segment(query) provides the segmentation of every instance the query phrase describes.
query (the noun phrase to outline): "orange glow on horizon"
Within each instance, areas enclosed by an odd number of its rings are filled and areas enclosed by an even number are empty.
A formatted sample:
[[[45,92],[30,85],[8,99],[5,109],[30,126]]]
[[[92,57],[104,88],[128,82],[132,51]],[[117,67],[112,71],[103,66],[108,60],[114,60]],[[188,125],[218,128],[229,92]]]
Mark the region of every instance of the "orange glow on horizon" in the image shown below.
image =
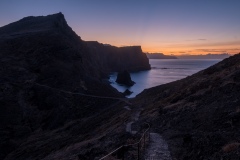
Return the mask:
[[[133,44],[127,45],[129,44],[122,45],[116,44],[115,46],[119,47],[126,46],[141,46],[143,52],[148,53],[162,53],[166,55],[197,55],[216,54],[224,54],[222,53],[235,54],[240,53],[240,42],[239,45],[237,45],[235,43],[227,45],[223,45],[223,47],[220,42],[219,45],[209,46],[210,45],[203,46],[205,45],[200,46],[196,45],[197,46],[192,46],[187,43],[186,44],[186,45],[179,46],[175,46],[174,43],[172,46],[166,45],[168,46],[162,45],[155,45],[141,44],[143,45],[137,44]],[[110,44],[113,45],[115,44]]]
[[[212,48],[206,49],[193,49],[185,48],[187,49],[179,48],[180,49],[176,48],[166,49],[164,48],[160,50],[159,48],[155,48],[147,47],[142,46],[143,53],[144,52],[153,53],[162,53],[166,55],[205,55],[210,53],[211,54],[224,54],[222,53],[235,54],[240,53],[240,49],[236,48],[227,48],[211,49]]]
[[[226,41],[213,40],[206,40],[202,39],[194,40],[183,40],[186,38],[182,38],[182,40],[178,40],[170,39],[167,41],[160,41],[160,42],[155,40],[155,37],[149,37],[144,40],[140,41],[135,41],[130,39],[130,37],[119,36],[118,34],[114,35],[110,35],[101,33],[98,37],[96,34],[92,34],[91,36],[79,33],[77,34],[80,35],[83,40],[89,41],[93,40],[94,41],[98,41],[99,43],[108,44],[118,47],[127,46],[141,46],[143,52],[154,53],[162,53],[166,55],[195,55],[216,54],[221,54],[225,53],[232,54],[236,54],[240,52],[240,40],[231,41],[231,40]]]

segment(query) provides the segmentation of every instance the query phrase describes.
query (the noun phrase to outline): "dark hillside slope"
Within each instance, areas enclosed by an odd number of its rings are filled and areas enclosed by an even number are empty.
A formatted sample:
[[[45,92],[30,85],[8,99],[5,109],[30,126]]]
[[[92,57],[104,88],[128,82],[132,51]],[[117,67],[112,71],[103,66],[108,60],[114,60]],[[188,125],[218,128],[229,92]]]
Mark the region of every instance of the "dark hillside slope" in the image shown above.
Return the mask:
[[[184,79],[149,89],[143,91],[135,100],[136,103],[144,103],[146,107],[143,113],[143,119],[151,122],[156,131],[162,133],[168,140],[173,156],[178,159],[239,159],[240,147],[240,53],[229,58],[225,59],[217,64],[195,74]]]
[[[71,141],[62,140],[56,141],[52,141],[50,136],[46,139],[32,139],[30,143],[22,145],[23,142],[27,142],[28,138],[33,135],[46,134],[45,132],[62,127],[63,125],[75,120],[79,121],[79,125],[84,122],[82,119],[93,115],[101,110],[109,107],[116,103],[118,100],[94,98],[72,93],[80,93],[90,95],[97,95],[115,97],[122,97],[119,93],[108,84],[101,83],[101,78],[103,73],[98,62],[90,52],[79,36],[77,36],[67,24],[62,13],[52,15],[35,17],[27,17],[15,22],[0,28],[0,127],[0,159],[2,159],[10,153],[12,153],[9,159],[34,159],[29,149],[34,150],[31,152],[36,152],[35,156],[41,155],[41,158],[49,153],[59,149],[58,147],[63,147],[70,145]],[[65,139],[74,138],[79,141],[83,141],[81,128],[76,128],[73,135],[71,133],[65,135]],[[52,146],[51,148],[41,146],[42,142]],[[88,131],[94,130],[96,126],[92,125]],[[56,145],[60,142],[65,142],[60,146]],[[20,146],[21,150],[14,153]],[[28,155],[24,154],[29,151]]]

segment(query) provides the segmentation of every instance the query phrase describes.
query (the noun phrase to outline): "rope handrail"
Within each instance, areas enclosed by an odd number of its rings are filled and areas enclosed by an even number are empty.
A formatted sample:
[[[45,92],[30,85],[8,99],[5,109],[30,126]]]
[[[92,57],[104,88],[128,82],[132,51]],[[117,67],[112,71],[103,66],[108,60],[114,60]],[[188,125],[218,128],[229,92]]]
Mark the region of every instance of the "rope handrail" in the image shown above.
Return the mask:
[[[34,84],[39,86],[44,87],[51,89],[56,90],[60,92],[71,94],[80,95],[88,97],[98,98],[111,99],[119,100],[123,101],[128,104],[130,104],[130,103],[126,101],[126,98],[122,98],[110,97],[98,96],[94,95],[90,95],[82,93],[76,93],[64,90],[63,90],[56,88],[51,87],[46,85],[40,84],[36,82],[31,82]],[[146,134],[146,132],[148,132],[150,128],[150,127],[149,123],[145,123],[147,122],[144,123],[148,125],[148,127],[144,132],[138,142],[130,144],[124,145],[122,145],[116,149],[109,153],[103,157],[98,160],[102,160],[106,158],[119,150],[123,147],[133,146],[136,145],[140,144],[142,140]]]
[[[86,94],[78,92],[72,92],[56,88],[48,86],[48,85],[41,84],[36,82],[32,82],[29,81],[25,83],[35,84],[35,85],[51,89],[61,92],[69,94],[78,95],[84,96],[87,97],[97,98],[108,99],[119,100],[124,102],[129,105],[133,105],[130,102],[129,103],[127,99],[129,98],[121,98],[113,97],[101,96]],[[10,82],[15,85],[19,85],[18,83]]]
[[[145,122],[148,126],[148,127],[144,132],[142,135],[142,136],[138,142],[132,144],[124,145],[125,147],[134,145],[139,144],[145,135],[146,132],[150,129],[150,125],[149,124]]]
[[[84,96],[89,97],[95,98],[110,99],[119,100],[123,101],[128,104],[131,104],[125,100],[127,99],[125,98],[110,97],[102,96],[90,95],[88,94],[72,92],[56,88],[55,88],[45,85],[34,82],[33,82],[34,84],[39,86],[48,88],[59,91],[60,92],[66,93],[68,94],[72,94]]]
[[[147,131],[149,131],[150,127],[149,123],[144,122],[148,125],[148,127],[144,132],[138,142],[130,144],[124,145],[122,145],[116,149],[109,153],[103,157],[98,160],[103,160],[114,153],[121,149],[123,147],[125,147],[137,145],[140,143],[141,143],[141,142]]]

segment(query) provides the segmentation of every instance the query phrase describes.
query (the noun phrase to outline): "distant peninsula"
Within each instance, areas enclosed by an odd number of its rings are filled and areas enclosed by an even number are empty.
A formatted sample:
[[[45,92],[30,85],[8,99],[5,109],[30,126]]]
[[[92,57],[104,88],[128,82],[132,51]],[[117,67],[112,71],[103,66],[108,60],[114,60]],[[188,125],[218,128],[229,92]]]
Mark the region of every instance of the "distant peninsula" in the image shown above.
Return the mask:
[[[150,59],[177,59],[177,57],[175,56],[169,55],[165,55],[162,53],[146,53],[147,57]]]
[[[227,53],[215,54],[209,53],[204,55],[200,54],[194,55],[190,54],[174,55],[166,55],[162,53],[146,53],[146,54],[149,60],[150,59],[223,59],[227,58],[231,56],[232,55]]]
[[[203,55],[199,54],[201,55],[187,55],[189,54],[183,55],[181,55],[175,56],[179,59],[224,59],[230,57],[231,55],[227,53],[218,54],[214,54],[208,53],[210,54]]]

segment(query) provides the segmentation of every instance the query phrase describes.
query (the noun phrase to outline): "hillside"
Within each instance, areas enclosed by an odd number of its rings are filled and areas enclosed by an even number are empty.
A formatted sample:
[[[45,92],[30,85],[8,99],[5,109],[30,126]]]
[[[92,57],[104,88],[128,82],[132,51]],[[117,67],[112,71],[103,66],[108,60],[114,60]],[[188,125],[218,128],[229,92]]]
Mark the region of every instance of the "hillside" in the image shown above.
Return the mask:
[[[94,145],[86,147],[84,143],[92,143],[112,134],[111,130],[118,128],[124,118],[120,118],[121,114],[125,114],[122,109],[126,102],[122,100],[123,96],[115,89],[106,83],[102,82],[102,78],[106,78],[107,70],[87,45],[68,25],[62,13],[50,15],[49,16],[27,17],[15,22],[0,28],[0,103],[0,159],[42,159],[54,154],[57,159],[68,159],[69,156],[76,158],[79,154],[93,151]],[[112,144],[111,140],[106,139],[106,148],[102,147],[103,152],[110,147],[107,144]],[[114,142],[113,147],[119,144]],[[112,127],[113,122],[116,126]],[[112,98],[103,98],[105,97],[114,97]],[[96,133],[99,133],[96,138]]]
[[[172,156],[178,159],[239,159],[240,143],[240,82],[240,54],[237,54],[220,62],[217,64],[184,79],[145,90],[135,99],[135,104],[144,104],[145,109],[142,113],[142,121],[147,121],[151,123],[156,132],[161,133],[168,141],[172,152]]]

